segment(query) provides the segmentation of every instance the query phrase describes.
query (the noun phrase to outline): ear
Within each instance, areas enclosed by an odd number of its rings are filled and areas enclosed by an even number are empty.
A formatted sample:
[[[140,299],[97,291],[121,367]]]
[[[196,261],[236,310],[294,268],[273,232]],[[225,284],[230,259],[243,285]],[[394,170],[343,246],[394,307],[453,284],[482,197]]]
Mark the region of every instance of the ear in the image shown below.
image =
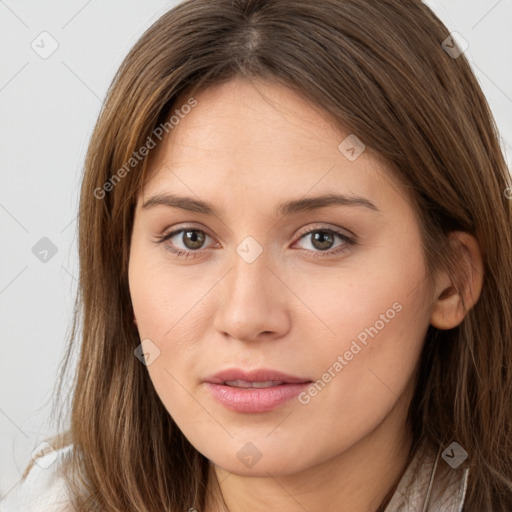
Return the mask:
[[[483,281],[483,258],[478,242],[473,236],[466,232],[455,231],[448,234],[450,244],[454,245],[461,255],[460,260],[461,270],[464,277],[460,284],[459,293],[454,283],[446,271],[442,271],[436,276],[434,302],[432,303],[430,322],[433,326],[439,329],[451,329],[460,324],[469,310],[476,304],[481,292]]]

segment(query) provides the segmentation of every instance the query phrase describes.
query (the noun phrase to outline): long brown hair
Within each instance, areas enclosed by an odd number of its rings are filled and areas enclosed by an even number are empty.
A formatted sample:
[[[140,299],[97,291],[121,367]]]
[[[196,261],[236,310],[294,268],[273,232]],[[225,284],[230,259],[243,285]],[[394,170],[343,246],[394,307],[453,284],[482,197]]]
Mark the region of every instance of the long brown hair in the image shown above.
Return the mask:
[[[189,98],[202,89],[238,77],[267,80],[291,88],[321,108],[341,128],[348,129],[385,160],[413,197],[429,270],[448,269],[457,288],[463,283],[458,254],[452,250],[446,235],[456,229],[476,236],[484,256],[484,284],[479,300],[457,328],[444,331],[429,327],[417,375],[417,384],[407,420],[413,435],[413,449],[425,440],[440,448],[456,440],[469,454],[470,475],[464,510],[468,512],[510,512],[512,508],[512,203],[503,192],[512,185],[491,111],[463,53],[456,58],[442,47],[450,32],[421,0],[321,0],[188,0],[166,13],[147,30],[125,58],[110,87],[88,148],[79,207],[79,287],[70,343],[62,368],[58,399],[62,398],[62,381],[79,340],[78,368],[74,378],[69,431],[50,441],[56,448],[71,441],[74,447],[67,472],[75,493],[77,510],[148,511],[181,511],[204,508],[209,461],[190,445],[160,401],[145,368],[133,354],[139,343],[128,287],[127,267],[136,196],[144,181],[148,157],[126,164],[159,126],[169,120],[179,96]]]

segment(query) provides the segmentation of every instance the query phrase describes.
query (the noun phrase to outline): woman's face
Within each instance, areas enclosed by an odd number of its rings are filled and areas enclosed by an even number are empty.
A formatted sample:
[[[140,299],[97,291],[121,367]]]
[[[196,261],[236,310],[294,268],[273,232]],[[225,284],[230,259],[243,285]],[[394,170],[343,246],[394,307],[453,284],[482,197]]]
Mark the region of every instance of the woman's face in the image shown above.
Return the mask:
[[[418,223],[406,196],[384,165],[350,133],[339,133],[313,106],[287,88],[257,81],[257,87],[238,79],[197,94],[194,101],[184,96],[175,107],[179,112],[169,136],[152,157],[149,178],[138,199],[132,236],[129,269],[130,292],[143,349],[148,355],[147,370],[161,401],[189,441],[216,465],[236,474],[289,474],[312,467],[348,452],[387,424],[394,424],[379,439],[384,443],[405,435],[403,424],[411,396],[412,380],[429,323],[432,295],[428,285]],[[230,369],[233,373],[214,376]]]

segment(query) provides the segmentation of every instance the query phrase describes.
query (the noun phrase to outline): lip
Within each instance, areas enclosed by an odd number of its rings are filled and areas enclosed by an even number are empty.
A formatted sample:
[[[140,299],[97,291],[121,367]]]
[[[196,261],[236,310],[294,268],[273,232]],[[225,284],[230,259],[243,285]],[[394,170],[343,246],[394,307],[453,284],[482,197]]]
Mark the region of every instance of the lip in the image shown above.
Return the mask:
[[[302,378],[266,368],[249,371],[234,368],[222,371],[206,378],[204,384],[215,399],[229,410],[246,413],[259,413],[271,411],[301,393],[313,381],[308,378]],[[282,384],[265,388],[240,388],[224,385],[224,381],[239,380],[250,382],[281,381]]]
[[[291,375],[271,369],[264,368],[247,371],[235,368],[230,368],[217,373],[209,377],[205,378],[205,382],[216,384],[221,384],[226,381],[231,380],[242,380],[250,382],[282,381],[288,384],[295,384],[299,383],[312,382],[310,378],[303,378]]]

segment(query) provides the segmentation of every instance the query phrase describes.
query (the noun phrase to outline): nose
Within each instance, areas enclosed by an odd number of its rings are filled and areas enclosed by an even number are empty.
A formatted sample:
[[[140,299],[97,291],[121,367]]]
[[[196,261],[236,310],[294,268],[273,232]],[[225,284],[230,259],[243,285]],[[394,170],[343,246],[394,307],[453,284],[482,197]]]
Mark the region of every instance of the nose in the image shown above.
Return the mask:
[[[264,251],[252,264],[247,262],[236,254],[233,259],[234,264],[220,284],[220,291],[219,302],[215,317],[214,326],[216,330],[225,336],[244,341],[268,339],[274,339],[284,336],[290,328],[290,316],[291,293],[284,283],[284,279],[278,275],[280,271],[270,267]]]

